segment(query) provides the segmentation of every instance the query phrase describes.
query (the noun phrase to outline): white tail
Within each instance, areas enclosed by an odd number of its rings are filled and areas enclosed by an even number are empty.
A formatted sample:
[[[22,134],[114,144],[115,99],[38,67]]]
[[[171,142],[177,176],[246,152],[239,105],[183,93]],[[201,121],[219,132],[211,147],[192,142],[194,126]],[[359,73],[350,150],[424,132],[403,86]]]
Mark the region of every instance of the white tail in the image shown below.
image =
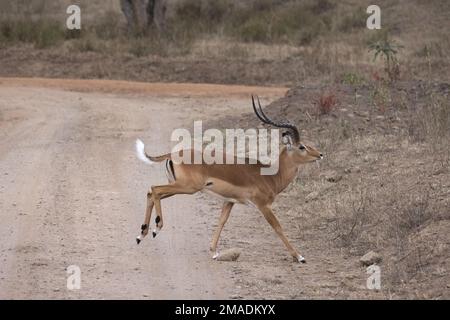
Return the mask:
[[[138,158],[142,161],[148,164],[153,164],[154,162],[149,159],[146,155],[145,152],[145,146],[143,142],[139,139],[137,139],[136,142],[136,153]]]

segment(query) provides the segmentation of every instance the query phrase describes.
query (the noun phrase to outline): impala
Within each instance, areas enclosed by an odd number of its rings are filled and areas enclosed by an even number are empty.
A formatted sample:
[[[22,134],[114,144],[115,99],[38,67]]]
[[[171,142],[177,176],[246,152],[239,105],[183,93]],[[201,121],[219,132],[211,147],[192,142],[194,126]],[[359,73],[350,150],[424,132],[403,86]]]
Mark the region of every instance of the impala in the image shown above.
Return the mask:
[[[254,97],[252,95],[252,103],[255,114],[262,122],[286,130],[282,134],[282,146],[279,157],[278,172],[273,175],[261,175],[260,168],[265,165],[259,162],[251,165],[248,160],[243,164],[219,164],[200,164],[174,163],[171,153],[159,156],[150,156],[144,151],[145,147],[141,139],[136,141],[137,157],[148,164],[165,161],[167,174],[169,181],[168,185],[152,186],[147,194],[147,204],[144,224],[141,227],[141,232],[136,240],[138,244],[148,233],[153,207],[155,207],[156,215],[155,222],[157,227],[153,231],[154,238],[163,226],[163,219],[161,207],[161,200],[177,194],[193,194],[203,190],[220,196],[224,201],[217,229],[214,234],[210,248],[213,253],[213,260],[218,257],[217,245],[222,230],[229,217],[231,211],[235,203],[251,205],[259,210],[281,239],[296,262],[306,263],[305,259],[290,243],[286,237],[279,222],[272,209],[272,205],[275,199],[293,180],[296,176],[300,165],[306,163],[317,161],[323,158],[322,154],[314,148],[301,142],[299,131],[296,126],[289,123],[277,123],[268,118],[264,113],[258,98],[258,107],[256,106]],[[190,152],[192,156],[198,150],[183,150],[182,152]]]

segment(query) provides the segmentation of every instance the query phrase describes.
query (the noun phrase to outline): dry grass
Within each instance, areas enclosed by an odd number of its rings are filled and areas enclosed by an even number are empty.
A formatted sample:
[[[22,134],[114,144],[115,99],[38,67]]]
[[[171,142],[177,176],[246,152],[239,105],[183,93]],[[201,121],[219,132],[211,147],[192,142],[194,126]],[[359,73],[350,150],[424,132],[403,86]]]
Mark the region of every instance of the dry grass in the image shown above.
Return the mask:
[[[118,1],[81,1],[83,27],[82,32],[64,30],[66,1],[9,2],[1,0],[0,29],[0,46],[6,50],[4,54],[19,57],[21,62],[32,58],[28,45],[32,44],[37,49],[47,49],[40,53],[42,67],[40,76],[56,77],[75,72],[74,77],[94,77],[94,65],[101,65],[105,70],[115,65],[118,70],[110,74],[115,78],[155,81],[160,80],[255,84],[260,83],[291,85],[301,82],[340,82],[369,81],[371,72],[383,76],[385,67],[382,60],[373,61],[373,54],[369,52],[368,46],[384,39],[395,41],[404,47],[397,53],[399,80],[425,78],[429,81],[448,79],[449,61],[445,53],[450,49],[450,42],[442,26],[448,9],[439,2],[427,3],[416,0],[408,3],[408,9],[401,3],[390,3],[383,1],[378,5],[390,8],[383,16],[383,29],[378,31],[367,30],[364,26],[366,16],[365,9],[369,2],[344,2],[331,0],[311,1],[283,1],[273,0],[242,2],[230,0],[178,1],[170,2],[167,34],[162,37],[151,29],[144,38],[128,35]],[[142,63],[129,64],[130,56],[136,60],[158,60],[157,76],[148,75],[140,70]],[[89,54],[92,68],[83,68],[83,74],[78,75],[75,64],[85,63],[82,54]],[[56,68],[51,64],[55,55],[68,58],[67,63]],[[415,21],[434,21],[426,28],[418,29]],[[384,99],[381,87],[374,99]],[[28,67],[14,68],[27,75]],[[2,65],[3,75],[7,75],[9,68]],[[224,67],[224,72],[217,72],[217,65]],[[7,65],[16,62],[3,59]],[[18,48],[22,48],[21,56],[17,54]],[[375,101],[383,108],[382,101]],[[59,68],[68,68],[58,73]],[[175,70],[170,67],[176,63]]]

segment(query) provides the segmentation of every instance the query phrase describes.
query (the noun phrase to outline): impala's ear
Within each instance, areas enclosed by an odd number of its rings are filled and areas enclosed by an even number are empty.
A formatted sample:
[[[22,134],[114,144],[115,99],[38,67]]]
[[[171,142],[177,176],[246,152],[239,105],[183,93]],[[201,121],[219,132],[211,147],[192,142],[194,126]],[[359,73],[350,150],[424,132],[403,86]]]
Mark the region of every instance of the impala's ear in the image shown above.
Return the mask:
[[[291,135],[287,132],[283,132],[282,135],[282,143],[287,146],[288,149],[291,149],[292,147],[292,139]]]

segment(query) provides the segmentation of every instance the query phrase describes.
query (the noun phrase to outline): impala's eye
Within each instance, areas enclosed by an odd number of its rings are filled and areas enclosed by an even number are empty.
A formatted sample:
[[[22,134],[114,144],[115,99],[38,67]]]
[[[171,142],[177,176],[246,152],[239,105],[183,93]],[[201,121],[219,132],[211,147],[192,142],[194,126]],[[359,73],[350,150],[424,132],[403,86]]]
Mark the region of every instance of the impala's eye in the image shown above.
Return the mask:
[[[304,150],[307,148],[303,145],[300,145],[299,148],[300,150]]]

